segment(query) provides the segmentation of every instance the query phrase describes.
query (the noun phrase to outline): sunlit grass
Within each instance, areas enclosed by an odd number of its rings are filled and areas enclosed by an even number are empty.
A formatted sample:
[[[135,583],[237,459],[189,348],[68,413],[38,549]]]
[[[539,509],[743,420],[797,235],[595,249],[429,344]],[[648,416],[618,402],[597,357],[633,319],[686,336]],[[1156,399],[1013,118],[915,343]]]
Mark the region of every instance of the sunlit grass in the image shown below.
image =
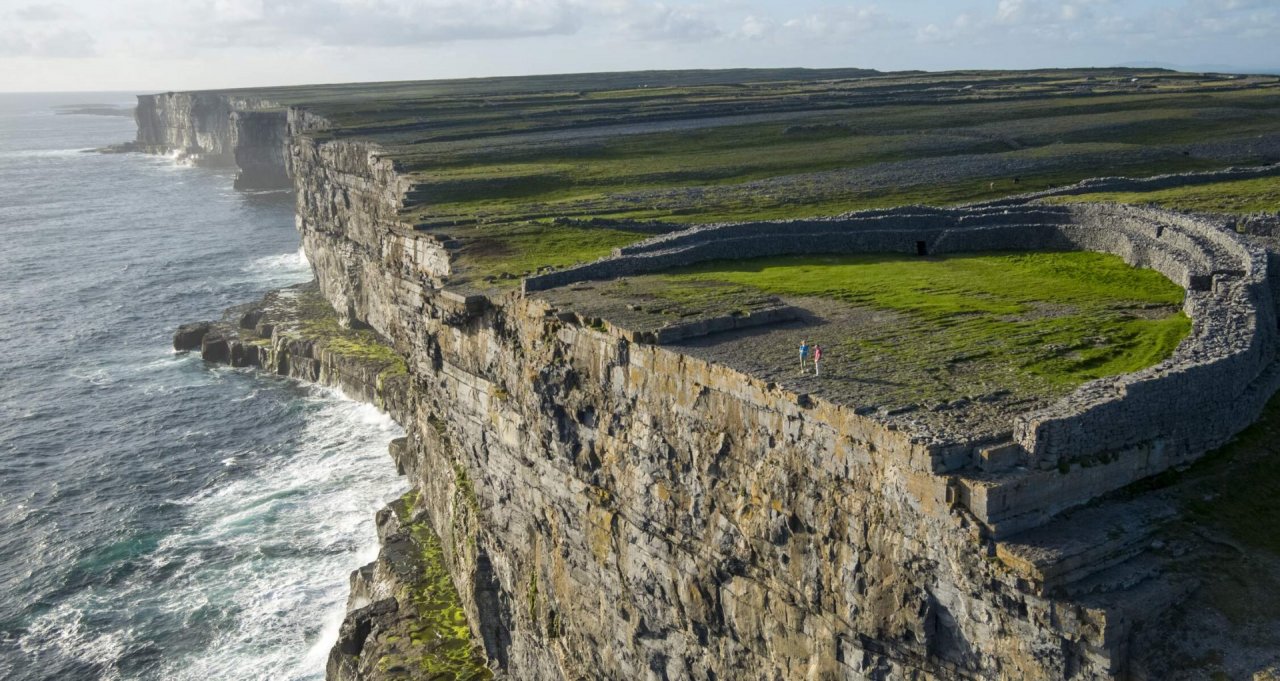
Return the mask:
[[[500,283],[514,286],[520,276],[533,273],[543,267],[560,267],[582,262],[591,261],[610,254],[613,248],[631,244],[650,236],[646,233],[593,226],[578,226],[541,223],[528,223],[486,229],[483,235],[468,239],[460,258],[465,263],[462,274],[470,280],[498,278]]]
[[[1114,255],[1080,252],[1063,253],[993,253],[930,258],[884,255],[785,257],[708,263],[664,274],[671,287],[662,294],[687,305],[702,295],[712,304],[718,292],[707,282],[780,295],[821,297],[860,306],[903,313],[906,323],[892,324],[863,337],[844,339],[842,352],[852,357],[869,353],[919,365],[946,365],[958,357],[981,358],[982,362],[1056,385],[1074,385],[1090,379],[1136,371],[1168,357],[1190,330],[1190,320],[1179,310],[1185,291],[1155,271],[1132,268]]]

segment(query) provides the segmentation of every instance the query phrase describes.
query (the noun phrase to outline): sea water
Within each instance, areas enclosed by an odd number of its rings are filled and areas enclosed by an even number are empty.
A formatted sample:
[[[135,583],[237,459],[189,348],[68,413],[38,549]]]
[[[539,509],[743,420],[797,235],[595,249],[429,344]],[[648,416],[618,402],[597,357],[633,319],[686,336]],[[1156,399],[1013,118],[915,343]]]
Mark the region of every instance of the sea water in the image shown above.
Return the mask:
[[[292,196],[287,192],[236,192],[230,171],[182,166],[165,157],[82,153],[86,149],[132,139],[135,123],[127,117],[58,114],[55,106],[82,103],[132,104],[128,94],[0,95],[0,679],[319,679],[343,614],[349,573],[376,555],[373,513],[403,490],[385,447],[401,430],[382,413],[328,390],[254,372],[212,365],[170,349],[170,334],[179,323],[216,317],[222,309],[311,276],[293,226]]]

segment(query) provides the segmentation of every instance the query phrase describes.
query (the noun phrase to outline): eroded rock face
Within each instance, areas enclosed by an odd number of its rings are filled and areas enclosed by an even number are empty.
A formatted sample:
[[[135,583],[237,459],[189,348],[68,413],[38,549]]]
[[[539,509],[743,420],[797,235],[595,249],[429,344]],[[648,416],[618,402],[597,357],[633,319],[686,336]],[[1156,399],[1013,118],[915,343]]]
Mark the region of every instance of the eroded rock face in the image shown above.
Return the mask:
[[[306,339],[288,339],[266,315],[240,317],[236,327],[253,329],[253,337],[217,326],[180,331],[183,346],[200,343],[207,358],[261,366],[309,380],[343,380],[358,395],[363,384],[407,429],[391,453],[416,490],[414,515],[433,529],[470,626],[494,666],[519,679],[636,678],[671,679],[1110,679],[1123,669],[1130,627],[1164,605],[1158,597],[1112,601],[1098,591],[1069,595],[1053,585],[1064,551],[1005,548],[1000,559],[986,527],[955,501],[953,480],[936,469],[936,454],[906,430],[663,347],[639,343],[582,325],[536,298],[512,294],[483,305],[438,287],[450,271],[447,246],[398,222],[397,211],[409,187],[376,147],[361,142],[290,137],[285,165],[293,175],[302,242],[324,295],[345,325],[371,327],[404,355],[408,367],[390,401],[382,375],[348,369]],[[353,575],[352,613],[331,659],[330,678],[391,678],[367,651],[396,643],[378,635],[404,621],[395,555],[404,535],[389,530],[383,559]],[[1122,537],[1103,536],[1075,556],[1115,565],[1131,558],[1146,535],[1141,527]],[[292,135],[323,127],[323,120],[292,110],[286,123]],[[147,138],[188,141],[186,127],[157,123]],[[1092,572],[1088,565],[1072,565],[1071,579],[1081,581]],[[185,117],[197,108],[174,100]]]
[[[232,111],[230,124],[231,144],[234,161],[240,171],[234,186],[239,189],[259,189],[292,188],[292,182],[287,171],[287,113],[283,110],[257,111]]]
[[[288,128],[286,111],[271,102],[248,98],[230,97],[213,93],[180,93],[139,96],[135,113],[138,129],[133,148],[153,153],[171,153],[180,158],[207,165],[240,167],[241,172],[235,183],[236,188],[247,189],[288,188],[292,186],[286,166]]]
[[[803,399],[728,368],[565,322],[538,299],[511,296],[468,317],[432,287],[432,266],[413,259],[412,236],[393,221],[401,188],[371,148],[352,142],[318,146],[304,140],[293,151],[303,243],[326,295],[349,321],[369,324],[406,353],[413,381],[409,439],[400,463],[422,493],[420,504],[439,536],[469,619],[493,661],[516,678],[919,678],[1102,678],[1113,671],[1105,612],[1032,594],[986,556],[980,524],[947,506],[946,480],[910,463],[918,453],[909,435],[852,418],[836,406]]]

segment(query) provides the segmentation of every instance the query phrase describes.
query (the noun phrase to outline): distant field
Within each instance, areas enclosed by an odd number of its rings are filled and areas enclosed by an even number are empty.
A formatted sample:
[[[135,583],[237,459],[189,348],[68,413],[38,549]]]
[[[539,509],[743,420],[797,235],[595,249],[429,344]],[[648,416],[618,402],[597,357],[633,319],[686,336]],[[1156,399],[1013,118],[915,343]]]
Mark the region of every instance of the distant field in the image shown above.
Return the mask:
[[[1279,130],[1280,90],[1247,90],[1207,95],[1150,95],[1001,102],[952,103],[945,106],[869,106],[852,111],[793,113],[778,121],[609,136],[580,135],[558,140],[493,139],[486,145],[429,145],[429,154],[406,147],[399,159],[420,184],[412,219],[427,225],[474,221],[505,222],[559,216],[624,218],[678,223],[823,215],[858,209],[915,203],[944,204],[977,200],[1056,186],[1099,175],[1149,175],[1267,160],[1249,148],[1234,148],[1233,141]]]
[[[360,138],[376,142],[412,182],[403,217],[423,229],[443,232],[465,244],[456,261],[459,282],[493,283],[537,269],[593,258],[638,237],[636,232],[608,227],[620,220],[645,223],[646,230],[675,229],[687,223],[813,216],[905,204],[945,205],[1007,196],[1105,175],[1141,176],[1280,161],[1280,77],[1176,73],[1157,69],[1083,69],[1027,71],[879,72],[861,69],[638,72],[257,89],[232,93],[307,108],[335,124],[318,138]],[[1266,197],[1245,205],[1272,205]]]
[[[1171,209],[1234,214],[1267,213],[1280,213],[1280,176],[1253,179],[1212,183],[1145,192],[1127,192],[1093,193],[1070,196],[1050,197],[1044,201],[1052,203],[1109,202],[1132,204],[1152,204]]]

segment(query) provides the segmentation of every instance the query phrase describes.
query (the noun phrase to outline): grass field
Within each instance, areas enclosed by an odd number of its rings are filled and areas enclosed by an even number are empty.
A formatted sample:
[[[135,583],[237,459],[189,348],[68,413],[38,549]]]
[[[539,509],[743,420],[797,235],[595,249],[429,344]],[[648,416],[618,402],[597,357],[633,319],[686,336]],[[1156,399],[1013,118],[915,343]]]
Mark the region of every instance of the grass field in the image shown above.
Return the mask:
[[[1044,201],[1052,203],[1107,202],[1134,204],[1153,204],[1170,209],[1233,214],[1248,214],[1261,212],[1280,213],[1280,176],[1212,183],[1143,192],[1090,193],[1071,196],[1051,197]]]
[[[311,134],[319,139],[356,138],[375,142],[413,184],[401,217],[423,230],[444,232],[468,243],[457,255],[455,271],[470,284],[593,258],[632,238],[625,230],[588,231],[550,223],[556,218],[640,221],[677,228],[688,223],[808,217],[905,204],[949,205],[1049,188],[1101,175],[1141,176],[1280,161],[1280,77],[1180,73],[1156,69],[1072,69],[1027,71],[879,72],[862,69],[768,69],[750,70],[641,72],[250,89],[229,93],[309,109],[333,124]]]
[[[530,274],[542,267],[559,267],[596,259],[610,254],[613,248],[630,244],[650,236],[648,233],[599,227],[562,225],[547,223],[523,223],[486,229],[483,236],[467,240],[458,254],[468,265],[467,273],[469,277],[501,286],[515,286],[520,276]]]
[[[1177,171],[1210,169],[1263,158],[1233,153],[1217,158],[1202,149],[1192,155],[1185,146],[1280,131],[1273,111],[1280,106],[1280,91],[1240,91],[1208,96],[1150,95],[1116,97],[1106,101],[1043,99],[1026,102],[969,102],[940,107],[868,106],[852,112],[796,112],[781,121],[578,139],[527,145],[495,139],[493,145],[435,148],[420,154],[406,147],[400,160],[418,183],[425,201],[410,212],[411,219],[426,225],[473,220],[508,222],[553,215],[641,219],[681,223],[739,219],[804,217],[909,203],[951,204],[1072,183],[1092,176],[1118,174],[1141,176]]]
[[[1009,374],[1011,384],[1046,384],[1058,388],[1077,385],[1085,380],[1135,371],[1167,358],[1190,330],[1190,320],[1179,310],[1185,291],[1155,271],[1131,268],[1115,255],[1076,253],[997,253],[928,258],[887,255],[770,258],[745,261],[718,261],[663,274],[670,286],[661,294],[686,305],[702,296],[711,304],[726,293],[721,286],[781,295],[816,297],[897,313],[902,320],[842,341],[838,353],[853,363],[939,367],[960,362],[985,364],[993,375]]]

